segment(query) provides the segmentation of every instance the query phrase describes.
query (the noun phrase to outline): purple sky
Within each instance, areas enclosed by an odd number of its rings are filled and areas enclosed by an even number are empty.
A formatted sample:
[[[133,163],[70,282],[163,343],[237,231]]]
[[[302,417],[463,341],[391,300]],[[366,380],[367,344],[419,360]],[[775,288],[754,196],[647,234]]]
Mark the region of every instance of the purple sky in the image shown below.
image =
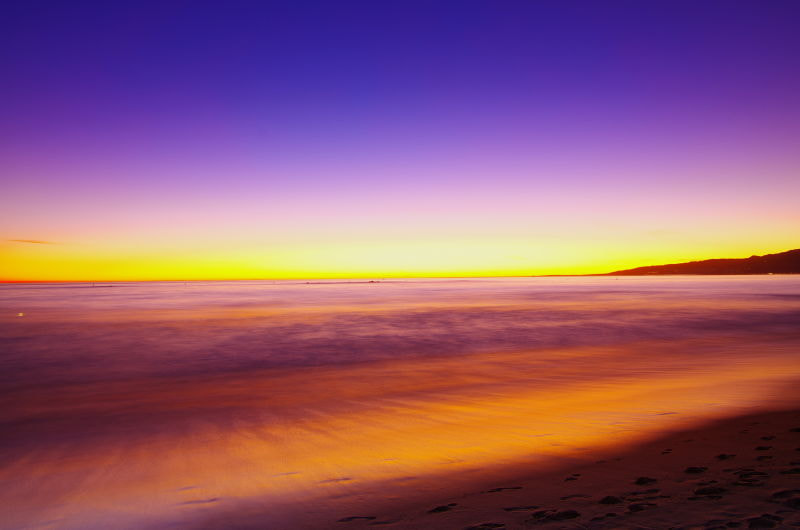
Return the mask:
[[[0,234],[0,252],[7,257],[0,279],[79,279],[107,272],[113,278],[238,277],[586,272],[674,260],[786,250],[797,246],[800,136],[800,5],[796,2],[669,2],[653,2],[227,3],[23,3],[7,8],[2,21],[2,82]],[[7,241],[23,239],[53,241],[47,246]]]

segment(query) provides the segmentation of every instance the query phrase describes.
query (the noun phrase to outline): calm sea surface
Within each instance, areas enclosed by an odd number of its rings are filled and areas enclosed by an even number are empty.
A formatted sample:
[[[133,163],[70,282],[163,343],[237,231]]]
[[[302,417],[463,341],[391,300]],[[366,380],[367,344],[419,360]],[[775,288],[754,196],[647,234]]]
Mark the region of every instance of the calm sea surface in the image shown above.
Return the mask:
[[[380,282],[224,282],[0,285],[0,528],[197,528],[201,527],[324,528],[366,506],[440,495],[484,481],[512,467],[584,461],[595,452],[710,418],[768,407],[794,406],[789,390],[800,376],[800,276],[756,277],[620,277],[386,281]]]

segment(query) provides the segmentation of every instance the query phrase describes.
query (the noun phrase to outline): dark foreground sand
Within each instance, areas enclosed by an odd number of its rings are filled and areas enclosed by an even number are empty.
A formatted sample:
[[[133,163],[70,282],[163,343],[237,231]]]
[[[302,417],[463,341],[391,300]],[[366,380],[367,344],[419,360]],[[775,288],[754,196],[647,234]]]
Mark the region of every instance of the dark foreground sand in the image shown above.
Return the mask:
[[[514,529],[519,528],[664,528],[800,528],[800,411],[780,411],[733,418],[674,434],[636,447],[605,455],[597,462],[501,484],[487,484],[486,489],[454,498],[438,499],[426,505],[385,512],[344,514],[340,521],[331,521],[330,528]]]

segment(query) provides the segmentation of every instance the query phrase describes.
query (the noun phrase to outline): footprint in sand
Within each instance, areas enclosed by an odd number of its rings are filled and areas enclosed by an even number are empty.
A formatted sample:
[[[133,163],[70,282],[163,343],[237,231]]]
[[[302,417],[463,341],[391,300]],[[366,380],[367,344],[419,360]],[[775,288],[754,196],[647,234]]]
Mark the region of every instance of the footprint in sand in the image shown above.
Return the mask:
[[[763,486],[767,483],[763,482],[770,477],[768,475],[763,477],[751,478],[743,478],[738,481],[734,482],[734,485],[740,485],[752,487]]]
[[[571,494],[573,495],[569,495],[561,497],[560,500],[567,500],[579,498],[590,498],[590,495],[582,494]]]
[[[605,504],[607,505],[614,504],[619,504],[623,502],[623,501],[620,497],[614,496],[605,496],[599,501],[597,501],[601,504]]]
[[[764,484],[763,480],[769,478],[769,474],[748,468],[740,470],[733,473],[740,479],[732,484],[739,486],[749,486],[753,487],[758,486],[763,486]]]
[[[783,503],[783,504],[788,507],[795,510],[800,510],[800,498],[793,498],[788,500]]]
[[[636,503],[628,506],[628,512],[636,512],[643,511],[647,509],[652,508],[658,505],[654,503]]]
[[[748,524],[748,528],[774,528],[778,526],[783,520],[783,518],[779,516],[768,514],[764,514],[760,516],[748,519],[747,520]]]
[[[795,510],[800,510],[800,490],[796,489],[791,490],[783,490],[772,494],[770,498],[770,502],[774,502],[781,503],[786,506]]]
[[[757,471],[749,468],[745,468],[735,473],[737,475],[741,478],[764,477],[769,477],[769,474],[761,471]]]
[[[691,467],[687,467],[684,471],[686,473],[693,474],[697,474],[705,472],[708,468],[707,467],[697,466],[689,466]]]
[[[574,510],[565,510],[561,511],[549,510],[545,510],[533,514],[531,518],[533,522],[541,524],[550,522],[563,521],[581,517],[580,513]]]
[[[594,522],[596,521],[600,521],[606,518],[615,517],[619,515],[613,512],[609,512],[604,515],[600,516],[596,516],[590,520]]]
[[[690,497],[689,496],[689,500],[717,500],[722,498],[722,494],[726,493],[727,489],[719,487],[703,487],[695,490],[694,492],[694,496]]]
[[[772,494],[771,497],[773,499],[783,499],[793,497],[800,496],[800,489],[793,489],[791,490],[783,490]]]
[[[628,493],[628,495],[644,495],[658,493],[660,490],[656,488],[651,489],[635,491]]]
[[[428,513],[440,513],[445,512],[450,510],[454,507],[457,506],[457,503],[449,503],[451,504],[438,506],[428,511]]]
[[[348,516],[337,521],[340,522],[349,522],[359,520],[373,520],[377,518],[374,516]]]

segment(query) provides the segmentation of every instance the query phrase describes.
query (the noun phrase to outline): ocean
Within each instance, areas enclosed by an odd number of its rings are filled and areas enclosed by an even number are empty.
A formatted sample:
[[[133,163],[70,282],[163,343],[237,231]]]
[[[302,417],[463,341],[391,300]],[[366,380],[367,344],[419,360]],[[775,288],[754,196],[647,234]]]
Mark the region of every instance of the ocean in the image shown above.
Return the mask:
[[[796,406],[792,386],[800,376],[800,276],[578,277],[384,280],[4,284],[0,293],[0,528],[327,528],[357,509],[446,495],[498,477],[592,459],[599,453],[702,421],[755,410]]]

